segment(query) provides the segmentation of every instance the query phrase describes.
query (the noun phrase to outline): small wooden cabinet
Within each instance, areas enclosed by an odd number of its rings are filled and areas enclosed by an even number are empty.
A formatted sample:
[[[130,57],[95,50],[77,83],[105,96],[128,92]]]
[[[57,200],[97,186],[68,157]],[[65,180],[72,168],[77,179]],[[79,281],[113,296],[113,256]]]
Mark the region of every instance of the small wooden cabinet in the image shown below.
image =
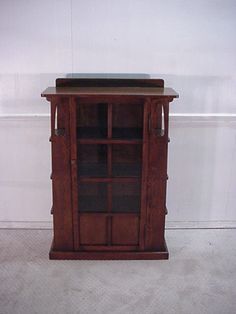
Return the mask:
[[[51,104],[51,129],[52,161],[53,215],[54,237],[50,253],[50,259],[168,259],[168,253],[164,236],[166,208],[167,163],[169,103],[178,95],[172,88],[164,88],[164,81],[160,79],[96,79],[68,78],[56,80],[56,87],[49,87],[42,94]]]

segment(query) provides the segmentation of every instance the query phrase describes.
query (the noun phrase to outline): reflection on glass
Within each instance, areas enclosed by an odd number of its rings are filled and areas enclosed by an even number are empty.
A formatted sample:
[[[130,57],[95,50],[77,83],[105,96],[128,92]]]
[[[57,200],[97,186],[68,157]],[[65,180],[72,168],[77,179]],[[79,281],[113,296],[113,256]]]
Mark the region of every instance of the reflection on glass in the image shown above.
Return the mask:
[[[135,145],[119,144],[115,144],[113,145],[112,146],[112,174],[113,176],[124,177],[133,176],[138,177],[136,176],[141,176],[141,163],[142,157],[141,153],[142,145]]]
[[[107,210],[107,184],[105,183],[80,183],[79,186],[78,192],[79,198],[79,210],[82,212],[106,212]]]
[[[135,212],[135,213],[140,211],[140,183],[113,183],[112,186],[112,212]]]
[[[91,144],[79,144],[78,147],[78,175],[81,176],[96,176],[100,177],[107,176],[107,145],[97,144],[89,145]]]
[[[128,139],[140,139],[142,138],[143,130],[142,126],[143,124],[143,105],[141,104],[113,104],[112,134],[113,138]]]
[[[78,104],[77,107],[77,137],[80,138],[106,138],[107,136],[107,104],[101,103],[97,104]]]

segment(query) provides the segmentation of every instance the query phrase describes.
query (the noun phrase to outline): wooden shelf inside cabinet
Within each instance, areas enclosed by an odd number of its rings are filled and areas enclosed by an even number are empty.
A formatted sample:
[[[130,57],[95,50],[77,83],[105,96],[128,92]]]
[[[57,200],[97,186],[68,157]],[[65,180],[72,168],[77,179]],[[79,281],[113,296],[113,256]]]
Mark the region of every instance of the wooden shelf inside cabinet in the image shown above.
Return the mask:
[[[178,95],[172,88],[165,88],[163,79],[131,78],[118,79],[110,78],[60,78],[56,80],[56,86],[47,88],[42,94],[51,104],[51,134],[50,138],[52,153],[52,158],[53,220],[54,236],[49,256],[53,259],[168,259],[168,252],[164,237],[166,209],[167,163],[169,111],[169,105]]]

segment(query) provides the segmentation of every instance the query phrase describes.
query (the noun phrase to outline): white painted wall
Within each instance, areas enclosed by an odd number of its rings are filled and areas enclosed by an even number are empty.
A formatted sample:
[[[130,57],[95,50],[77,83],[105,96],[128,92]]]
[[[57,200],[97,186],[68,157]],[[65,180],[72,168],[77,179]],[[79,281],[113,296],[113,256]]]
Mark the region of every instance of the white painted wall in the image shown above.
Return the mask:
[[[235,164],[236,144],[235,126],[236,122],[236,35],[236,2],[232,0],[167,1],[151,0],[122,0],[118,1],[98,0],[77,1],[73,0],[20,0],[2,0],[0,14],[0,144],[2,148],[0,158],[0,221],[10,222],[15,221],[50,221],[51,196],[49,175],[50,171],[49,120],[47,116],[49,107],[45,99],[40,98],[41,91],[49,85],[54,85],[55,78],[71,73],[148,73],[155,77],[160,77],[166,79],[166,85],[174,87],[180,94],[180,98],[171,104],[171,112],[179,115],[171,119],[171,140],[169,160],[169,173],[170,177],[168,190],[169,222],[182,221],[186,223],[204,221],[214,224],[218,221],[225,223],[236,222],[235,198],[236,170]],[[192,114],[209,114],[211,118],[191,117]],[[225,113],[232,117],[224,118]]]

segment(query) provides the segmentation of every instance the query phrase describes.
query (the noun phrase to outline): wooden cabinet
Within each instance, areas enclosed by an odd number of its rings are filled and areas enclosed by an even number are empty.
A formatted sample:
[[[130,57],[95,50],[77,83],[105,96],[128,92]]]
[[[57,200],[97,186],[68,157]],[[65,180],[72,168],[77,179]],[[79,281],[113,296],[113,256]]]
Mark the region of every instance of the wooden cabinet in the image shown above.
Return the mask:
[[[168,252],[164,237],[166,206],[168,127],[169,103],[178,96],[172,88],[164,88],[164,80],[154,79],[68,79],[56,79],[56,87],[49,87],[42,94],[51,104],[52,183],[53,191],[53,213],[54,237],[50,253],[50,259],[168,259]]]

